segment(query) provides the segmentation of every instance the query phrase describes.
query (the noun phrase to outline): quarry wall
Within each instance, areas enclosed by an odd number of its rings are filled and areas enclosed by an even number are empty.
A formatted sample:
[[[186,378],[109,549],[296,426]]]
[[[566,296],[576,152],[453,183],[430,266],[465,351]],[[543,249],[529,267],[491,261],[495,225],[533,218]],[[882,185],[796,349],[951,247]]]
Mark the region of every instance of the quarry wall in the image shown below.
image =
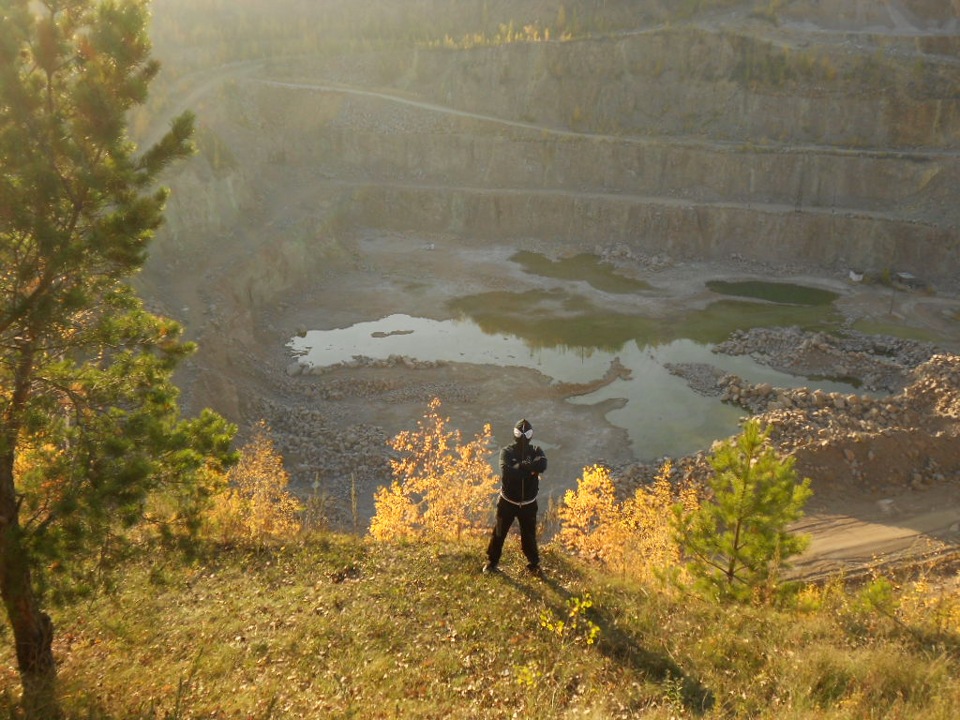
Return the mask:
[[[922,2],[867,3],[787,2],[781,25],[759,22],[740,12],[734,22],[666,24],[564,42],[516,43],[464,49],[414,47],[305,62],[271,62],[260,77],[237,80],[207,107],[204,121],[237,161],[214,174],[197,159],[175,179],[166,232],[175,239],[227,233],[251,212],[282,213],[283,196],[311,194],[331,217],[312,219],[310,232],[266,234],[297,247],[274,255],[285,267],[282,277],[307,267],[311,250],[330,252],[332,232],[356,227],[461,234],[470,242],[532,239],[588,249],[620,243],[644,253],[708,259],[737,254],[768,262],[799,262],[831,270],[906,271],[947,286],[960,277],[960,208],[954,199],[960,183],[960,89],[954,52],[956,8]],[[846,16],[860,31],[846,33]]]

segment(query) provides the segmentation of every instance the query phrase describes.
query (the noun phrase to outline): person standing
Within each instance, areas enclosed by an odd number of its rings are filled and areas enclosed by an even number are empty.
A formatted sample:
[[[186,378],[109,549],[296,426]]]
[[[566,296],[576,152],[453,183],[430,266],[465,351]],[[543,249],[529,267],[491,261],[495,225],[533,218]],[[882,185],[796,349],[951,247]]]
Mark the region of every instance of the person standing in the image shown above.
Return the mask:
[[[540,474],[546,471],[547,457],[541,448],[531,443],[533,428],[525,418],[515,425],[513,432],[515,440],[512,444],[501,449],[499,459],[501,478],[501,488],[496,510],[496,519],[487,550],[488,561],[482,571],[487,574],[497,572],[503,545],[514,519],[519,523],[522,550],[528,562],[527,570],[538,575],[540,571],[539,554],[536,535],[537,507]]]

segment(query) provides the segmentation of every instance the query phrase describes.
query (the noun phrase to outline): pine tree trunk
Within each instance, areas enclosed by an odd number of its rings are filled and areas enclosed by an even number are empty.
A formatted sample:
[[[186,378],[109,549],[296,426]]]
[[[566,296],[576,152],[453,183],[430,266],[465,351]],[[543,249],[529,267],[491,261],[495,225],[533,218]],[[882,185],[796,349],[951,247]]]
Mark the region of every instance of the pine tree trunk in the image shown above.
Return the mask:
[[[49,616],[42,611],[32,585],[29,560],[23,544],[19,516],[19,506],[13,481],[13,453],[5,452],[0,459],[0,593],[14,637],[18,667],[22,685],[22,706],[27,718],[56,718],[59,714],[56,698],[56,668],[52,651],[53,625]]]

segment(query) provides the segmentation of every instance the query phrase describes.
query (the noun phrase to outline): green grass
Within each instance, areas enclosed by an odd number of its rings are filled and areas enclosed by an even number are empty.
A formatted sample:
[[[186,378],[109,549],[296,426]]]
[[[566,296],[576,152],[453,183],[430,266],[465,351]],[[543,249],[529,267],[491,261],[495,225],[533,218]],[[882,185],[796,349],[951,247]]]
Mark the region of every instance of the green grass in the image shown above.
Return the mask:
[[[376,546],[354,536],[330,535],[262,553],[222,550],[199,562],[185,563],[152,550],[126,569],[118,593],[54,611],[63,702],[68,718],[566,718],[887,718],[947,720],[960,704],[960,642],[949,634],[927,641],[879,615],[866,615],[842,594],[822,594],[804,609],[717,605],[661,588],[630,584],[548,546],[544,547],[545,579],[527,576],[513,537],[505,550],[503,575],[482,576],[483,539],[458,545]],[[0,635],[0,717],[13,717],[11,693],[16,681],[8,631]],[[593,600],[578,629],[550,632],[544,624],[569,618],[574,599]],[[600,628],[596,644],[587,644],[587,624]]]

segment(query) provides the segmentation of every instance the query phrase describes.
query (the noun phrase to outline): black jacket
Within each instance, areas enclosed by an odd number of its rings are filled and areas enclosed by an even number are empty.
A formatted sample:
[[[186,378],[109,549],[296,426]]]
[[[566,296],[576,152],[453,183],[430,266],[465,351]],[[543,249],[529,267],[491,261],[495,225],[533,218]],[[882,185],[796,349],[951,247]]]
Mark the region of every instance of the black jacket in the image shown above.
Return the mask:
[[[502,448],[500,454],[501,488],[501,495],[509,501],[516,503],[527,503],[537,498],[539,487],[539,474],[545,472],[547,465],[547,459],[542,449],[538,446],[524,443],[525,447],[518,441],[513,444]]]

